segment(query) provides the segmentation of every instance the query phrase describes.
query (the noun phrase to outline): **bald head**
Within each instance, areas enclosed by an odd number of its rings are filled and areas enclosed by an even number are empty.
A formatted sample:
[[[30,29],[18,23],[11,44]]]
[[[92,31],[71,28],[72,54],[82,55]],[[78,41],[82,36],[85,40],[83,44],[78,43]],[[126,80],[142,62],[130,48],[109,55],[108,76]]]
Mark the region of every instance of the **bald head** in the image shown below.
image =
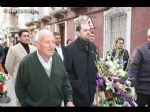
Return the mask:
[[[40,30],[37,34],[35,40],[35,44],[37,48],[38,52],[43,59],[47,62],[48,61],[51,56],[52,58],[53,53],[54,55],[55,49],[55,39],[53,33],[46,29],[42,29],[44,30]]]
[[[44,30],[41,30],[36,34],[35,41],[38,41],[42,39],[40,38],[47,36],[54,37],[52,32],[46,29],[42,29]]]

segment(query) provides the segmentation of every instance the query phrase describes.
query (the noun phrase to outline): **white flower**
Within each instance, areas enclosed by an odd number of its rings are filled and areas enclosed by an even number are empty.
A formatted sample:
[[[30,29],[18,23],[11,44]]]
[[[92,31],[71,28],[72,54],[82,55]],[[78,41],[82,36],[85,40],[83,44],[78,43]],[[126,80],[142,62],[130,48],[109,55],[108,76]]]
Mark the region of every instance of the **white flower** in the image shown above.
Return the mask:
[[[114,75],[114,70],[111,68],[110,67],[109,73]]]
[[[3,85],[3,92],[7,92],[7,86],[5,85]]]
[[[126,77],[126,73],[127,72],[123,71],[123,69],[119,69],[119,76],[122,77]]]
[[[111,69],[115,71],[116,70],[116,66],[114,64],[111,68],[113,68]]]
[[[119,60],[120,59],[117,59],[112,62],[116,65],[117,65]]]
[[[106,82],[105,85],[106,83],[106,90],[110,90],[110,89],[114,92],[115,92],[114,88],[108,79],[106,77],[104,78]]]
[[[108,54],[106,58],[108,59],[106,60],[111,60],[111,56],[109,55]]]
[[[114,66],[113,65],[113,62],[111,61],[106,61],[106,63],[105,64],[110,67]]]
[[[124,89],[126,87],[124,85],[118,82],[115,84],[117,84],[119,88]]]
[[[121,66],[118,64],[115,66],[118,68]]]
[[[8,80],[10,77],[7,75],[5,75],[5,79]]]
[[[130,86],[131,86],[131,81],[127,80],[126,81],[127,85]]]

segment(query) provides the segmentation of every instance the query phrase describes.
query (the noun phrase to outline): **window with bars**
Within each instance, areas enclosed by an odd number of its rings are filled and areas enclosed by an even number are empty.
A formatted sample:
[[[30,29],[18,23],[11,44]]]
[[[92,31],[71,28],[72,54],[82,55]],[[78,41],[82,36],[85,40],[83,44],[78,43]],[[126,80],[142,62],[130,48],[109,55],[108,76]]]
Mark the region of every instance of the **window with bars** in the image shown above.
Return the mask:
[[[126,13],[122,13],[118,12],[118,13],[113,14],[115,15],[111,15],[111,17],[107,18],[105,22],[106,27],[105,28],[105,45],[104,43],[105,47],[104,45],[105,52],[111,49],[115,46],[115,40],[119,37],[125,38],[124,39],[126,43],[127,35],[127,15]]]

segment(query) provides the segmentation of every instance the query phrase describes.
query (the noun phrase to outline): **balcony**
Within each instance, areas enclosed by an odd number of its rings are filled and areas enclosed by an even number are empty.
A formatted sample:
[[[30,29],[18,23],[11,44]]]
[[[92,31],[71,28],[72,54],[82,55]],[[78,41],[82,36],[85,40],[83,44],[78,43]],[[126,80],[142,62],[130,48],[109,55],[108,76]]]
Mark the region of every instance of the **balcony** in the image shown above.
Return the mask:
[[[67,7],[59,7],[55,9],[55,10],[50,12],[50,16],[56,16],[62,14],[60,13],[65,13],[67,9]]]
[[[20,7],[11,7],[9,8],[4,8],[4,12],[7,13],[9,13],[14,14],[18,12],[19,8]]]
[[[15,26],[16,27],[10,26],[12,27],[7,27],[7,28],[11,34],[13,32],[18,32],[19,31],[19,27]]]

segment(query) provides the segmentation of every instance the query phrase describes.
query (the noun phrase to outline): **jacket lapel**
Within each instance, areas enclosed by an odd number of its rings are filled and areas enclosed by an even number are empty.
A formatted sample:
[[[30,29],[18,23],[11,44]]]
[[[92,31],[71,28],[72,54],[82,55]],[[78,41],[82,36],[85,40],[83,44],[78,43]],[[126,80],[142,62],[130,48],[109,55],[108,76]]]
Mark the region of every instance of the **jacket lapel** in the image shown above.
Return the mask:
[[[20,42],[18,45],[20,50],[23,54],[27,54],[27,53],[24,48],[21,44]]]

